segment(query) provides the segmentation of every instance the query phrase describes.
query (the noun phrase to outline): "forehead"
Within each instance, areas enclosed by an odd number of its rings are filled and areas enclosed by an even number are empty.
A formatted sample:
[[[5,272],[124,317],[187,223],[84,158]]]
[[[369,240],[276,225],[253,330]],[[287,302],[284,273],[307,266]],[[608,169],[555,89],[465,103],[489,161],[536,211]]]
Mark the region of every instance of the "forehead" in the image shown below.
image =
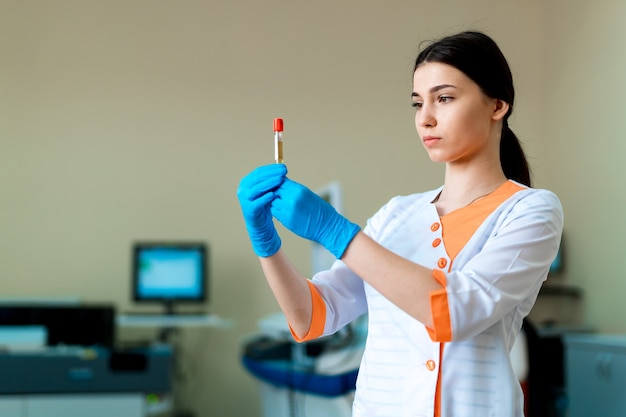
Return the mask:
[[[443,85],[451,85],[460,88],[469,84],[474,84],[472,80],[467,77],[463,72],[452,66],[447,64],[435,62],[427,62],[419,66],[415,71],[413,75],[413,88],[414,92],[426,94],[431,88]]]

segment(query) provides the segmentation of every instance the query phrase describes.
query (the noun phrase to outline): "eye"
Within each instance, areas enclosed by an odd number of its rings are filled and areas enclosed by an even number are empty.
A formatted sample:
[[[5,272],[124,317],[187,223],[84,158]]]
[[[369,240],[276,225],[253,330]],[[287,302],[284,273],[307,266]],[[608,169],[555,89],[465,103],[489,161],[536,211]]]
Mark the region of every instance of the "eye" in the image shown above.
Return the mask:
[[[453,100],[453,97],[445,95],[441,95],[443,96],[439,96],[438,101],[442,103],[447,103]]]
[[[413,107],[418,109],[418,110],[422,108],[423,107],[423,103],[421,102],[414,102],[410,105]]]

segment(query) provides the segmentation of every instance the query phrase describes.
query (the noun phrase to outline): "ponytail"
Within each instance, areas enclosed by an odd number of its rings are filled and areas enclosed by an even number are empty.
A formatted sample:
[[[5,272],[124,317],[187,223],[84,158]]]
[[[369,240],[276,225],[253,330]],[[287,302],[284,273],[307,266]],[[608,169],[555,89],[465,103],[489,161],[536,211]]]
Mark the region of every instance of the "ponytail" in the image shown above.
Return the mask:
[[[531,183],[529,168],[525,155],[519,140],[512,130],[509,128],[507,119],[503,125],[502,135],[500,145],[500,159],[502,168],[505,175],[508,178],[530,187]]]

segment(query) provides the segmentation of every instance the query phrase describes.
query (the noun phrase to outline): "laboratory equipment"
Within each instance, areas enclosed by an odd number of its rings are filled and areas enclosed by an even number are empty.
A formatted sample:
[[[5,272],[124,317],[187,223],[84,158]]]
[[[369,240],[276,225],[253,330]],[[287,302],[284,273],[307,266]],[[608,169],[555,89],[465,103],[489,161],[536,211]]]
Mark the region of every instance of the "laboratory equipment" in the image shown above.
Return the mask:
[[[125,348],[110,348],[99,346],[52,346],[32,351],[0,351],[0,367],[4,376],[0,380],[0,396],[11,394],[57,394],[141,392],[169,393],[171,389],[173,355],[172,346],[161,344],[147,347]]]
[[[283,118],[274,118],[274,145],[275,163],[284,163],[283,154]]]
[[[149,347],[122,349],[97,346],[50,346],[42,349],[19,351],[7,350],[0,352],[0,367],[2,374],[0,381],[0,415],[4,417],[43,417],[54,416],[73,417],[80,416],[101,417],[115,416],[122,417],[141,417],[171,415],[172,403],[173,354],[170,345],[156,345]]]
[[[292,337],[284,315],[280,312],[259,320],[259,333],[251,336],[244,344],[242,362],[245,369],[258,380],[263,411],[262,417],[293,417],[297,416],[318,417],[351,417],[357,374],[365,344],[367,316],[362,316],[335,334],[308,342],[296,343]]]
[[[107,303],[96,303],[58,304],[39,302],[32,303],[0,303],[0,329],[7,331],[21,327],[22,329],[29,328],[34,332],[39,327],[45,334],[45,346],[92,346],[113,347],[115,343],[115,306]],[[42,334],[37,337],[44,337]]]

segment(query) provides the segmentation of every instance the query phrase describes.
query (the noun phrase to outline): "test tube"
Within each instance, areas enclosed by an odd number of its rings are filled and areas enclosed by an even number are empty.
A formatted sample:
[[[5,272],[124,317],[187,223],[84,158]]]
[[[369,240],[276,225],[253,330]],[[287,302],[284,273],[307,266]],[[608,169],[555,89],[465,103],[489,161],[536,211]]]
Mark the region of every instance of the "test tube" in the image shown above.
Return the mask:
[[[275,163],[283,163],[283,118],[275,118],[273,126],[274,128],[274,147]]]

